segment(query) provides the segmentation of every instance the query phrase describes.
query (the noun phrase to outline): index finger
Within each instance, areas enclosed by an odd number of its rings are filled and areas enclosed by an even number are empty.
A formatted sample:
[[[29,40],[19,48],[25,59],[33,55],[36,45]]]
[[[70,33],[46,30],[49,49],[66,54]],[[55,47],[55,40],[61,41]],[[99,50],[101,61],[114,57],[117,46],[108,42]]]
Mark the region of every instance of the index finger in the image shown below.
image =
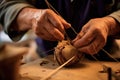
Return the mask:
[[[96,34],[94,34],[90,29],[89,31],[85,33],[82,37],[76,40],[73,45],[78,48],[78,47],[82,47],[87,45],[92,42],[95,38]]]
[[[49,22],[53,25],[63,33],[64,29],[64,27],[59,19],[57,14],[52,11],[50,11],[47,18],[48,18]]]

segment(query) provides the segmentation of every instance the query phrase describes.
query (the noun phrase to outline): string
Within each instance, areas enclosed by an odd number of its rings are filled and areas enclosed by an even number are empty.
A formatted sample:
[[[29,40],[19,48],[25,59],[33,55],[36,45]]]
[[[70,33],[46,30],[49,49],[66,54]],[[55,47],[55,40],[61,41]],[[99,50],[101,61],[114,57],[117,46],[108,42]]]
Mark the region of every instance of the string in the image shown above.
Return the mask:
[[[62,17],[54,7],[46,0],[45,1],[49,9],[51,9],[57,14],[61,17]],[[108,56],[117,62],[120,62],[118,60],[113,57],[111,57],[113,56],[109,54],[111,53],[109,53],[104,49],[102,48],[101,50],[105,52]],[[100,62],[97,58],[92,55],[91,55],[94,59],[100,63],[100,65],[104,66],[102,67],[107,67],[107,66]],[[72,29],[74,33],[78,35],[78,34],[72,26],[70,28]],[[68,39],[69,41],[70,39],[65,31],[65,34]],[[95,51],[95,46],[94,49]],[[96,52],[97,54],[97,51]]]
[[[56,48],[51,49],[43,52],[47,53],[46,54],[54,50]]]
[[[102,48],[102,52],[103,51],[110,57],[117,62],[120,62],[116,59],[111,55],[110,56],[110,52],[109,54],[105,49]]]
[[[49,74],[43,78],[39,80],[46,80],[56,73],[56,72],[62,68],[76,57],[74,56],[72,57],[63,64],[54,70]]]
[[[46,4],[48,5],[49,9],[53,9],[52,10],[56,12],[54,13],[56,13],[60,16],[62,17],[58,12],[48,1],[49,0],[45,0]],[[102,47],[102,51],[103,51],[110,57],[117,62],[120,62],[118,60],[113,57],[111,57],[113,56],[109,54],[111,53],[109,53],[104,49]],[[75,34],[78,34],[72,26],[71,27],[72,29]],[[66,36],[68,37],[67,33]],[[65,33],[66,33],[66,32],[65,31]],[[70,38],[69,39],[70,41]]]
[[[49,9],[51,9],[61,17],[63,18],[59,13],[48,1],[49,0],[45,0],[46,3]],[[75,29],[71,26],[70,28],[72,29],[75,34],[78,34]]]
[[[46,3],[49,9],[51,9],[60,16],[62,17],[58,12],[48,1],[49,0],[45,0]],[[111,53],[109,53],[104,49],[102,47],[102,51],[103,51],[111,58],[117,62],[120,62],[118,60],[113,57],[111,57],[113,56],[109,54]],[[72,29],[74,33],[78,35],[78,34],[72,26],[71,25],[71,29]],[[70,39],[65,31],[65,34],[67,38],[67,40],[71,41],[70,40]],[[93,57],[93,56],[92,55],[92,57]]]
[[[93,55],[90,56],[95,59],[103,68],[108,67],[106,65],[101,62]],[[95,50],[96,55],[97,53],[97,52],[94,45],[93,46],[93,50]]]
[[[104,51],[106,54],[117,62],[119,63],[114,66],[113,67],[115,70],[117,66],[120,65],[118,60],[116,59],[111,55],[109,54],[111,53],[109,53],[104,49],[101,50]]]
[[[106,69],[110,69],[110,67],[105,65],[106,64],[101,63],[95,56],[91,55],[96,61],[98,61],[101,66],[103,66],[103,69],[106,73],[108,70]],[[120,79],[119,76],[116,75],[114,70],[111,71],[113,72],[109,75],[113,76],[116,80],[118,79],[119,80]],[[117,62],[119,62],[119,61],[111,56],[110,53],[109,53],[104,49],[102,47],[102,49],[106,54],[112,58]],[[93,47],[94,49],[96,53],[97,53],[97,52],[94,46]],[[113,66],[116,67],[118,66]],[[112,66],[112,68],[113,68],[113,67]]]

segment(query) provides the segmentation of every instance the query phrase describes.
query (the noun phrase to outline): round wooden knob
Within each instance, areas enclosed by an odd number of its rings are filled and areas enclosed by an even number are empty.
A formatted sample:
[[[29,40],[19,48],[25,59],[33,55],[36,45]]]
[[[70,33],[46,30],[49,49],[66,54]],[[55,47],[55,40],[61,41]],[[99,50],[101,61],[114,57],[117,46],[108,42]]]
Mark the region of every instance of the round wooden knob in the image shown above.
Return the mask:
[[[60,42],[59,42],[55,49],[55,52],[54,53],[56,61],[61,65],[71,58],[71,57],[75,56],[75,58],[65,66],[68,66],[73,65],[79,62],[83,56],[83,53],[79,52],[75,47],[71,45],[69,41],[65,40],[64,40]]]

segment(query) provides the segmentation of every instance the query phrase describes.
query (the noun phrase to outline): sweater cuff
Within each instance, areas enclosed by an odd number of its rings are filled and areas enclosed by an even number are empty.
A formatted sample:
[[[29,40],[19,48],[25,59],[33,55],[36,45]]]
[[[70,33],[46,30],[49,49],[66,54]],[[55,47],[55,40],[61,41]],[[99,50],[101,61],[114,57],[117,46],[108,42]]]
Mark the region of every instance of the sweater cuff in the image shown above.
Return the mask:
[[[120,10],[117,11],[112,13],[113,14],[108,15],[108,16],[113,17],[119,24],[120,22]]]
[[[23,8],[28,7],[34,7],[30,5],[25,3],[20,3],[16,4],[10,7],[9,8],[6,12],[5,17],[4,21],[5,19],[4,23],[5,21],[4,26],[5,30],[4,28],[5,31],[13,41],[17,41],[21,39],[21,38],[27,31],[22,32],[18,32],[16,31],[12,28],[10,26],[17,16],[18,14]]]

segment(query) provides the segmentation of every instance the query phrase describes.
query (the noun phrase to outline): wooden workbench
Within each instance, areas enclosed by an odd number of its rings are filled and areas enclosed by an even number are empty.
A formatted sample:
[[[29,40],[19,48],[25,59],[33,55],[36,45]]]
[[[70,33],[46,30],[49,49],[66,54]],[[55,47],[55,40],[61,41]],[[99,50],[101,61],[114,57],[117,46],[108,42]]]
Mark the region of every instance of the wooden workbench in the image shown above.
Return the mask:
[[[67,68],[65,68],[65,67],[60,70],[55,74],[48,79],[51,80],[108,80],[107,78],[107,74],[105,73],[100,73],[99,71],[103,70],[102,64],[107,65],[105,66],[111,67],[114,71],[119,70],[120,70],[120,66],[119,68],[120,63],[114,62],[104,62],[92,61],[84,59],[80,62],[80,63],[71,67]],[[50,56],[45,57],[47,58],[41,58],[37,59],[34,61],[21,65],[20,68],[18,68],[19,66],[13,70],[13,73],[18,69],[20,70],[19,72],[21,76],[19,77],[22,78],[17,80],[40,80],[46,76],[60,66],[54,61],[53,55]],[[20,56],[21,57],[23,53],[26,53],[28,48],[18,47],[12,44],[7,44],[2,46],[1,45],[1,49],[0,53],[2,57],[1,58],[1,65],[5,66],[7,67],[2,67],[1,70],[3,70],[3,68],[6,72],[6,68],[11,69],[13,69],[14,65],[15,67],[17,66],[18,62],[15,66],[13,63],[12,64],[13,60],[16,62],[17,58],[19,62],[18,56],[21,60]],[[120,40],[119,43],[119,47],[117,48],[113,46],[113,50],[116,51],[112,53],[116,53],[116,54],[111,56],[115,57],[119,57],[120,59]],[[7,77],[12,77],[8,75],[11,74],[13,74],[9,72],[9,70],[8,69]],[[6,64],[8,62],[10,63],[6,65],[4,60],[6,60]],[[11,79],[7,79],[5,80],[9,80]],[[12,67],[8,66],[11,65]],[[13,80],[12,78],[11,80]]]
[[[65,68],[65,67],[61,69],[48,80],[108,80],[107,77],[107,73],[102,73],[98,72],[103,70],[102,64],[101,66],[101,63],[106,65],[110,67],[112,67],[113,70],[117,70],[120,69],[119,67],[120,63],[114,62],[102,62],[92,61],[86,60],[82,60],[80,63],[74,66],[67,68]],[[58,67],[60,66],[53,60],[53,56],[49,56],[51,57],[43,58],[39,59],[29,63],[25,64],[20,67],[20,74],[22,75],[23,79],[24,80],[41,80],[41,78],[45,77],[47,75],[52,71]]]

